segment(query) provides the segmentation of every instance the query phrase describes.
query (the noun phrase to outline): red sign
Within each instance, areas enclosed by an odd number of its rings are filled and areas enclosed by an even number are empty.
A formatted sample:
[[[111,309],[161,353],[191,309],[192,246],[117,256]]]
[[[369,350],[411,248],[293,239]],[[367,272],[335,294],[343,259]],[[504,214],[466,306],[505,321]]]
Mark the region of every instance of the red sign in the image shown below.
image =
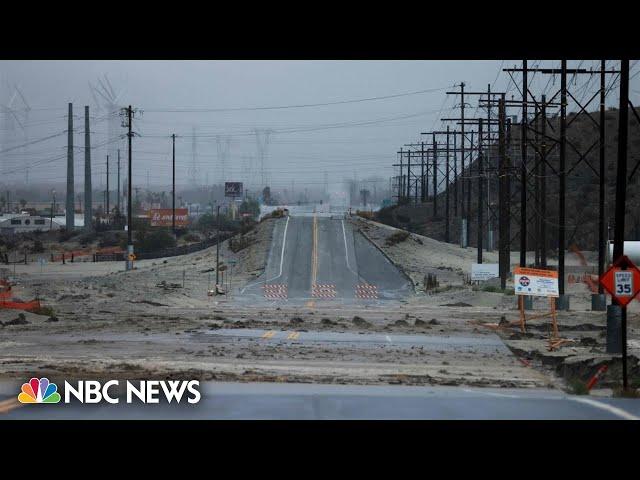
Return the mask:
[[[626,307],[640,291],[640,271],[631,261],[628,257],[623,255],[601,276],[600,282],[603,286],[621,306]]]
[[[172,219],[173,209],[151,209],[149,212],[150,225],[156,227],[156,226],[165,227],[172,227]],[[188,209],[185,208],[175,209],[175,226],[184,227],[188,225]]]

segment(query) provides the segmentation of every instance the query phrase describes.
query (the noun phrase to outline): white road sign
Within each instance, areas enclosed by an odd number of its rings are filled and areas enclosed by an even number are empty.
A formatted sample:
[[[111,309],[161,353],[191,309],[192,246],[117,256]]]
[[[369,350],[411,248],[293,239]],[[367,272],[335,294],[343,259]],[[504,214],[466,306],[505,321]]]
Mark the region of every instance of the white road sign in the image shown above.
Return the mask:
[[[487,280],[493,278],[497,278],[499,275],[499,264],[480,264],[474,263],[473,265],[472,263],[471,278],[472,281],[482,281]]]
[[[632,271],[616,271],[615,274],[614,285],[616,296],[626,297],[630,297],[634,295],[633,280],[633,275]]]

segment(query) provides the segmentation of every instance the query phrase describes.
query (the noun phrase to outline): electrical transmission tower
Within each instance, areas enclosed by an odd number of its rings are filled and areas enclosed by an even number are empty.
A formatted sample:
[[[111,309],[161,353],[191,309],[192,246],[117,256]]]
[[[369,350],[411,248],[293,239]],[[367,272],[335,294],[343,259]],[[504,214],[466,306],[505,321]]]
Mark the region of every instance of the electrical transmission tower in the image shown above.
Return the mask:
[[[107,115],[107,150],[106,154],[115,159],[117,155],[117,149],[121,147],[122,135],[119,114],[122,106],[117,103],[121,100],[124,90],[117,92],[113,87],[105,73],[102,78],[98,78],[96,86],[89,82],[89,88],[97,108],[96,113]]]
[[[194,187],[198,186],[197,185],[197,179],[198,173],[197,162],[196,139],[196,128],[195,125],[192,129],[192,155],[191,164],[188,170],[188,175],[190,180],[190,184]]]
[[[216,138],[216,142],[217,152],[219,167],[219,183],[222,184],[228,180],[227,178],[226,167],[229,156],[231,141],[231,136],[222,136],[218,135]]]
[[[256,142],[259,161],[261,187],[266,186],[268,182],[267,175],[265,171],[265,159],[267,155],[268,145],[270,141],[270,137],[274,130],[266,129],[254,129],[254,133],[256,137]]]
[[[15,157],[15,151],[18,147],[11,148],[17,143],[23,143],[24,146],[20,149],[23,157],[25,157],[26,149],[26,145],[29,137],[28,132],[28,127],[29,113],[31,109],[26,99],[18,85],[11,85],[6,81],[3,86],[8,95],[2,97],[8,99],[0,105],[2,113],[2,121],[1,125],[2,133],[2,141],[0,145],[2,161],[0,165],[0,171],[4,171],[10,166],[17,166],[23,162],[26,158]],[[18,108],[15,104],[17,99],[21,100],[23,106]],[[19,135],[24,138],[18,139]]]

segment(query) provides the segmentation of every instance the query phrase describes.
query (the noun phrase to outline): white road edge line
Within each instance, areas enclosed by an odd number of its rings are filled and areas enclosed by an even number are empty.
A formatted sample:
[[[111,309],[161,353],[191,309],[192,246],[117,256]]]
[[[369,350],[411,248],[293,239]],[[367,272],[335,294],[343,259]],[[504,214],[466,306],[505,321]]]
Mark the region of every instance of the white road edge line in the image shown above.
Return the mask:
[[[386,334],[386,340],[390,343],[391,343],[391,339],[388,334],[387,336]]]
[[[345,258],[347,267],[358,279],[360,282],[360,278],[359,274],[354,271],[353,270],[350,266],[348,258],[348,248],[344,223],[344,220],[341,220],[342,229],[343,233],[343,237],[345,250]]]
[[[280,268],[279,275],[265,281],[259,281],[248,285],[243,288],[240,292],[242,294],[244,293],[245,289],[261,283],[265,283],[269,282],[278,278],[282,275],[283,263],[285,246],[286,242],[286,235],[290,216],[287,216],[287,219],[283,235],[283,244],[281,252]]]
[[[475,390],[467,389],[461,389],[465,392],[470,393],[481,393],[485,395],[498,397],[507,398],[521,398],[521,397],[517,395],[501,394],[502,393],[488,392]]]
[[[606,411],[626,420],[640,420],[640,418],[620,408],[604,403],[599,402],[593,399],[584,398],[578,397],[567,397],[574,401],[586,404]]]

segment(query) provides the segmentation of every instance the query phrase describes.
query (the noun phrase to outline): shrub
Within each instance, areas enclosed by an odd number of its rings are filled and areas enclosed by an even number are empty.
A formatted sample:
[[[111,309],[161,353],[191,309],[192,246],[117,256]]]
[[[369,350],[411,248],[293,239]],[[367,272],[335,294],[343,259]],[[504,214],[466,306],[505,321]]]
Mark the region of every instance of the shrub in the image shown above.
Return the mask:
[[[387,237],[386,241],[386,245],[388,246],[392,246],[402,242],[406,240],[409,236],[409,232],[401,230],[400,230],[396,232],[395,232],[388,237]]]
[[[198,235],[194,233],[187,233],[181,238],[186,242],[198,242],[201,240],[199,235]]]
[[[167,248],[171,248],[176,246],[176,241],[172,234],[167,230],[161,229],[151,231],[143,230],[139,230],[136,234],[135,249],[144,252],[150,252]]]
[[[44,248],[41,240],[35,240],[31,249],[31,253],[42,253],[44,252]]]

